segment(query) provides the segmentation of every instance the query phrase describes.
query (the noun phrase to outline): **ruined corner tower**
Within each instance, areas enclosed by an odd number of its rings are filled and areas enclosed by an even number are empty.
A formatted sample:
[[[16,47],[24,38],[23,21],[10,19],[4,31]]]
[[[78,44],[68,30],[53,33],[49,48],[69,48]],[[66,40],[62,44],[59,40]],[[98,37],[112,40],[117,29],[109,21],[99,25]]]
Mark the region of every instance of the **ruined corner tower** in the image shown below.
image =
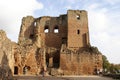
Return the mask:
[[[67,35],[68,33],[67,38],[68,38],[67,43],[69,49],[73,50],[77,50],[82,47],[87,47],[89,44],[89,34],[88,25],[88,21],[87,12],[84,10],[78,11],[80,10],[69,10],[67,13],[67,25],[68,29],[66,30],[68,31]]]

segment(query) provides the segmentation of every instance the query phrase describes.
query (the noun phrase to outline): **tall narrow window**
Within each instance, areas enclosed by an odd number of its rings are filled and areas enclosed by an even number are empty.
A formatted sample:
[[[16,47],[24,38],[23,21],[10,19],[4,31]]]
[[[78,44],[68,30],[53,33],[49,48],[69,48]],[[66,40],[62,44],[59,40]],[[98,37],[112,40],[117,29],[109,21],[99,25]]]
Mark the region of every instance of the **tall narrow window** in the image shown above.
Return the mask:
[[[77,34],[80,34],[80,30],[77,30]]]
[[[47,26],[45,26],[44,31],[44,33],[48,33],[49,31],[49,27]]]
[[[36,22],[34,22],[34,26],[36,27]]]
[[[55,26],[54,31],[54,33],[59,33],[59,29],[58,26]]]

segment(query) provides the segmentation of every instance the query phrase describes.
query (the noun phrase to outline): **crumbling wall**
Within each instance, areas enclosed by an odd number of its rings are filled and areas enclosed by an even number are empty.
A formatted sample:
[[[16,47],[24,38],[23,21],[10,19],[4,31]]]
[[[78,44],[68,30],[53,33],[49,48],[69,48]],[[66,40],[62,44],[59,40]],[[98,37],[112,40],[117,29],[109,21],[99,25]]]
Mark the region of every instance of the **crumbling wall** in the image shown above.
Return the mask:
[[[46,17],[42,17],[37,19],[36,21],[37,25],[36,23],[37,27],[36,25],[37,28],[36,33],[38,39],[39,36],[40,38],[39,39],[40,40],[36,42],[42,46],[40,47],[46,47],[44,46],[58,48],[60,49],[62,44],[62,38],[67,38],[67,16],[65,15],[66,16],[54,17],[48,17],[48,16]],[[55,30],[56,28],[58,32],[55,32]],[[46,33],[45,30],[48,30]],[[37,40],[39,40],[37,39],[35,39]]]
[[[15,57],[14,56],[15,60],[15,67],[18,67],[18,73],[16,73],[17,75],[24,74],[39,74],[41,66],[41,62],[42,63],[44,62],[40,60],[43,59],[43,56],[40,56],[44,53],[40,53],[40,49],[39,49],[34,45],[24,46],[26,47],[17,45],[16,48],[15,53],[14,51],[15,55],[14,53]]]
[[[60,69],[62,70],[62,74],[67,75],[92,75],[97,73],[98,70],[99,72],[102,68],[102,54],[99,52],[90,51],[89,48],[88,48],[87,52],[84,48],[82,51],[79,51],[79,50],[75,52],[67,49],[63,49],[60,54]]]
[[[50,17],[46,16],[38,18],[34,18],[31,16],[24,17],[22,20],[22,23],[19,36],[19,42],[17,42],[21,45],[24,44],[22,45],[29,44],[36,44],[38,48],[39,46],[39,48],[42,47],[46,47],[44,46],[58,48],[60,49],[64,38],[65,39],[66,39],[67,42],[67,15],[62,15],[59,17]],[[45,32],[46,28],[48,31],[49,32]],[[57,31],[57,32],[55,31],[56,29]]]
[[[34,24],[35,20],[32,16],[26,16],[28,17],[23,17],[20,31],[19,36],[18,43],[21,44],[25,44],[21,42],[25,42],[27,40],[28,42],[31,38],[32,41],[34,33],[35,22]]]
[[[13,72],[14,60],[14,53],[12,52],[13,50],[13,43],[7,38],[6,33],[2,30],[0,30],[0,78],[3,80],[7,78],[12,78],[13,73],[12,75]]]

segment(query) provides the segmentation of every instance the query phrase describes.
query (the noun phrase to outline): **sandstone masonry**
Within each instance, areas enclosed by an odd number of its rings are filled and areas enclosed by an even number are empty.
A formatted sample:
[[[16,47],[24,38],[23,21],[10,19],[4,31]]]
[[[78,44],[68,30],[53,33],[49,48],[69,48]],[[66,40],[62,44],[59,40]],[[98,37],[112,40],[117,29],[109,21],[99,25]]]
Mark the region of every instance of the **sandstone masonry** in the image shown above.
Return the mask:
[[[92,47],[90,44],[89,38],[88,19],[87,12],[84,10],[68,10],[67,14],[61,15],[58,17],[42,16],[44,17],[35,18],[31,16],[28,16],[23,18],[19,35],[18,43],[14,43],[8,40],[9,41],[4,42],[4,45],[2,42],[4,38],[0,35],[1,40],[0,41],[0,54],[4,55],[6,54],[8,61],[9,68],[11,71],[12,75],[18,75],[29,74],[36,75],[34,74],[40,75],[43,70],[47,71],[47,74],[52,75],[91,75],[95,74],[102,69],[102,55],[98,50],[96,47]],[[8,42],[9,46],[6,46]],[[1,30],[0,33],[2,32]]]

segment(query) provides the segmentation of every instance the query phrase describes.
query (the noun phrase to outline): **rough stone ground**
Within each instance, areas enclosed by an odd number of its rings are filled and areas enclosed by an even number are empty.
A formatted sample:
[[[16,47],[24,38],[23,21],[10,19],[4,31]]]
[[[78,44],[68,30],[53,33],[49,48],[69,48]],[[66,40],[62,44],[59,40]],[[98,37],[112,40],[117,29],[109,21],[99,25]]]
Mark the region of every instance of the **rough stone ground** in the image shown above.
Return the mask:
[[[74,76],[70,77],[66,76],[67,77],[56,77],[48,76],[44,77],[40,76],[14,76],[14,79],[19,80],[113,80],[115,79],[105,77],[95,76],[80,76],[72,77]]]

